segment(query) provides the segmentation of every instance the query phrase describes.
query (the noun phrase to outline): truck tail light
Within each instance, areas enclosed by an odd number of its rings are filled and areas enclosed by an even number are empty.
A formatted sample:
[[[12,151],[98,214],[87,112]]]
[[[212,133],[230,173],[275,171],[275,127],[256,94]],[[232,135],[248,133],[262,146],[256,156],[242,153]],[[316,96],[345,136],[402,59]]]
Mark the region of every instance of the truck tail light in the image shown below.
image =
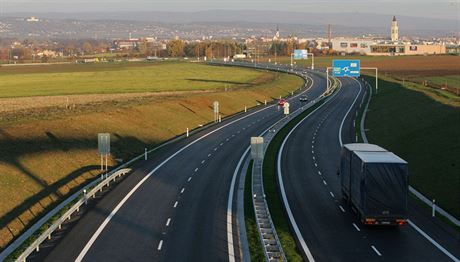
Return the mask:
[[[400,226],[404,225],[408,222],[404,219],[396,219],[396,223]]]
[[[364,224],[368,225],[372,225],[375,224],[376,220],[372,218],[366,218],[364,222]]]

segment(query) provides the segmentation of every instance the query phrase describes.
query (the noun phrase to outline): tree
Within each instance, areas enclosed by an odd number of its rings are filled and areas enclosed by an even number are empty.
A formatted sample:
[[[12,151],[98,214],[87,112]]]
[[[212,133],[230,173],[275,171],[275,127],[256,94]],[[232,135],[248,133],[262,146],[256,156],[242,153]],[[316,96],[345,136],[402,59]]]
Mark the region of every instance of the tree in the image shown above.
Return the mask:
[[[167,45],[168,55],[172,57],[180,57],[184,56],[184,43],[183,41],[178,39],[179,40],[173,40],[169,41]]]
[[[82,46],[82,48],[85,54],[88,54],[93,52],[93,45],[92,47],[91,43],[87,42],[84,42]]]

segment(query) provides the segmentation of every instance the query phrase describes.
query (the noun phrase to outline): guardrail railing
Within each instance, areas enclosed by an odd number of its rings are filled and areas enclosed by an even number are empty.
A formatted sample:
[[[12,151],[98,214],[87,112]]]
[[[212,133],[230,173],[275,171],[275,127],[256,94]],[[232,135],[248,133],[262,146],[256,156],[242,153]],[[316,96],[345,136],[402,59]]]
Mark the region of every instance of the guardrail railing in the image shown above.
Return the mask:
[[[118,178],[129,173],[132,170],[129,168],[124,168],[112,173],[111,176],[105,175],[105,179],[94,187],[88,192],[86,192],[86,189],[82,189],[83,195],[75,204],[71,206],[69,210],[66,212],[59,218],[44,232],[18,257],[16,261],[25,262],[28,256],[34,252],[38,252],[41,244],[48,239],[50,239],[54,231],[61,228],[61,226],[66,220],[70,220],[71,216],[76,212],[79,212],[81,206],[87,204],[88,200],[95,197],[97,193],[102,191],[104,187],[107,187]]]

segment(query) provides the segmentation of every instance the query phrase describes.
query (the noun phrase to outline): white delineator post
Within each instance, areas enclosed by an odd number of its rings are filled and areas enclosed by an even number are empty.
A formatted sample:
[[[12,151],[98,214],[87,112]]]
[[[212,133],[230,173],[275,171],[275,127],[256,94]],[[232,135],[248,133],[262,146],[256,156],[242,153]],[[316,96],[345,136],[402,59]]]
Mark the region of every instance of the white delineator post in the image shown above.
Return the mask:
[[[189,137],[189,128],[186,128],[186,137]]]
[[[436,206],[435,202],[436,202],[434,198],[432,201],[432,217],[435,217],[436,210]]]
[[[147,159],[147,148],[145,148],[145,150],[144,157],[146,161]]]

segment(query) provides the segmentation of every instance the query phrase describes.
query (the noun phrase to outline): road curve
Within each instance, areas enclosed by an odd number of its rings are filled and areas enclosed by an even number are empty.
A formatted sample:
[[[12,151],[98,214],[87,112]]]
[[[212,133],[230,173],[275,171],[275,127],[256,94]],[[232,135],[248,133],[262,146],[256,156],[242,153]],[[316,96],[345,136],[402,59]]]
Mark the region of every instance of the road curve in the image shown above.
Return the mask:
[[[355,142],[355,136],[353,122],[356,116],[355,112],[363,94],[359,83],[356,79],[346,78],[342,80],[342,87],[334,99],[312,114],[295,129],[287,139],[283,150],[280,154],[280,173],[289,205],[302,236],[316,261],[452,261],[451,257],[442,252],[422,235],[409,225],[401,228],[381,228],[365,227],[361,225],[351,208],[341,200],[340,180],[337,174],[341,146],[340,139],[345,143]],[[431,232],[436,232],[436,240],[440,243],[455,256],[459,257],[460,249],[458,240],[455,235],[425,221],[420,211],[410,203],[409,218],[417,221]]]
[[[250,137],[259,134],[283,117],[283,112],[276,106],[267,106],[231,118],[211,128],[201,131],[187,139],[171,144],[160,150],[152,157],[134,167],[134,172],[109,192],[77,220],[66,225],[66,230],[56,234],[57,238],[53,238],[48,247],[41,247],[41,251],[32,255],[29,259],[40,261],[69,261],[73,260],[92,261],[202,261],[216,260],[221,261],[228,261],[227,234],[227,206],[229,189],[234,171],[242,154],[249,144]],[[306,92],[311,99],[317,97],[325,91],[325,79],[317,75],[313,75],[314,85]],[[301,105],[297,97],[290,100],[292,111]],[[236,260],[240,261],[238,248],[235,247]]]

